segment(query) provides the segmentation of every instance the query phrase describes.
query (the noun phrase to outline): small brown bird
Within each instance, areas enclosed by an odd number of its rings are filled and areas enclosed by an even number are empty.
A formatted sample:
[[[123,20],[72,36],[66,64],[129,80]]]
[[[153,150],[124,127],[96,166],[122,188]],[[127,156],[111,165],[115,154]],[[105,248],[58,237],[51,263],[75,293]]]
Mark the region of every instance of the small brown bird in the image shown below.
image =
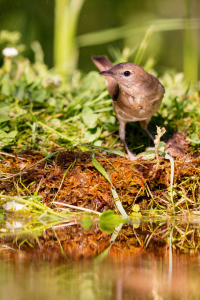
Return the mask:
[[[142,128],[154,142],[154,138],[148,130],[147,126],[153,114],[159,109],[165,90],[162,85],[156,77],[148,73],[141,67],[132,63],[120,63],[114,66],[112,64],[108,59],[102,56],[97,56],[99,57],[92,56],[92,60],[101,72],[99,74],[106,76],[106,82],[108,91],[113,100],[113,108],[119,121],[119,135],[126,149],[128,156],[133,160],[137,159],[129,150],[125,140],[125,126],[127,122],[132,122],[139,121]]]

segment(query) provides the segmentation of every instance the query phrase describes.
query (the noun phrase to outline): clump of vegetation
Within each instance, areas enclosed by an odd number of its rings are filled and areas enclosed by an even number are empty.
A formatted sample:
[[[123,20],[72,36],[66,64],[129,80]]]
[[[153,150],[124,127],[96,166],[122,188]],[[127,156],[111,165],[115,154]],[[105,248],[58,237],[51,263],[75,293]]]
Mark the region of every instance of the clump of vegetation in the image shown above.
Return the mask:
[[[49,149],[52,145],[67,146],[73,146],[82,141],[94,142],[98,141],[99,146],[103,138],[111,132],[116,130],[115,123],[116,120],[112,112],[111,101],[107,96],[107,92],[103,91],[103,82],[98,78],[98,74],[93,72],[84,78],[77,70],[72,79],[70,85],[62,84],[62,78],[51,73],[51,71],[47,71],[44,65],[38,62],[34,64],[30,64],[28,60],[20,56],[18,57],[5,57],[3,66],[0,72],[1,74],[0,80],[1,96],[0,102],[1,108],[1,115],[0,120],[1,124],[1,141],[0,145],[1,149],[15,149],[19,150],[30,148],[38,149],[43,148]]]
[[[90,213],[96,211],[100,213],[109,209],[120,211],[125,218],[129,213],[134,218],[146,215],[157,216],[157,212],[162,215],[181,214],[196,212],[199,208],[199,164],[198,154],[200,142],[199,129],[200,98],[198,88],[185,82],[183,74],[178,74],[173,71],[166,72],[160,79],[166,89],[166,93],[159,111],[152,119],[150,131],[156,134],[156,125],[165,127],[166,131],[165,137],[169,137],[174,132],[183,131],[183,135],[174,135],[168,146],[169,155],[176,157],[174,168],[170,161],[160,157],[159,160],[133,162],[124,157],[123,146],[119,140],[118,131],[118,122],[112,108],[112,101],[108,94],[104,80],[96,71],[92,71],[88,74],[82,74],[79,70],[75,71],[70,81],[66,82],[61,75],[56,74],[55,70],[48,70],[42,60],[42,54],[38,44],[34,46],[36,61],[32,63],[22,55],[23,46],[18,43],[19,36],[12,37],[11,33],[5,33],[3,43],[7,46],[15,46],[19,54],[5,55],[3,65],[0,70],[0,117],[1,183],[0,187],[2,204],[9,199],[23,204],[26,208],[25,214],[39,215],[41,220],[51,219],[51,224],[56,224],[63,221],[73,221],[74,215],[70,215],[69,209],[74,211],[75,207],[80,207],[84,211]],[[127,141],[133,151],[142,151],[150,142],[147,136],[140,130],[137,123],[127,125]],[[126,49],[122,53],[114,52],[115,59],[119,62],[121,57],[128,59],[132,49]],[[153,74],[151,58],[144,67]],[[140,47],[136,57],[141,58],[144,49]],[[92,148],[93,152],[85,151]],[[169,158],[165,151],[164,157]],[[94,150],[97,154],[94,159]],[[136,206],[137,212],[133,211]],[[106,227],[103,223],[102,228]]]
[[[16,56],[4,57],[4,63],[0,70],[0,88],[1,92],[0,101],[1,112],[0,117],[0,148],[6,150],[14,150],[19,151],[29,148],[48,152],[51,147],[74,147],[83,142],[93,144],[98,146],[103,145],[109,148],[123,148],[119,142],[117,121],[111,105],[111,100],[107,92],[103,78],[94,70],[85,75],[79,71],[75,71],[70,81],[66,84],[62,77],[46,67],[42,62],[42,56],[40,47],[34,47],[36,60],[33,64],[27,59],[22,56],[23,47],[18,43],[19,35],[7,33],[2,41],[6,45],[14,45],[20,53]],[[165,127],[169,135],[174,131],[187,131],[187,135],[193,142],[194,149],[198,150],[199,136],[199,98],[198,89],[193,88],[187,89],[188,83],[184,83],[184,75],[169,71],[162,76],[161,80],[166,89],[166,93],[161,107],[158,114],[153,117],[150,131],[156,134],[156,125]],[[133,149],[143,145],[148,146],[149,138],[139,129],[137,124],[128,124],[127,129],[128,136],[127,140]],[[121,54],[115,54],[115,58],[119,61],[121,56],[126,60],[132,51],[127,49]],[[145,68],[149,70],[151,63],[147,62]]]

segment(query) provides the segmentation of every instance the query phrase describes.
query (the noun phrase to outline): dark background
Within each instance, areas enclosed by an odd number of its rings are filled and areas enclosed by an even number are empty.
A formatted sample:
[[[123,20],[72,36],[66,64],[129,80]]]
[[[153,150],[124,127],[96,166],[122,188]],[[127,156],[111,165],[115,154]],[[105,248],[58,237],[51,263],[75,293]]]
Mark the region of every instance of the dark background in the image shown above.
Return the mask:
[[[200,9],[200,1],[196,0],[192,1],[176,0],[142,0],[136,0],[132,1],[128,0],[86,0],[81,11],[78,24],[77,35],[85,34],[89,32],[118,27],[128,24],[133,23],[135,27],[140,26],[143,22],[169,18],[181,18],[189,15],[193,18],[198,18]],[[51,68],[53,65],[53,49],[54,27],[54,6],[55,4],[53,0],[0,0],[0,30],[8,30],[12,31],[16,30],[21,33],[21,43],[26,44],[26,49],[24,54],[33,60],[34,56],[30,47],[31,41],[38,40],[42,46],[45,56],[44,55],[45,63]],[[144,60],[150,56],[154,57],[157,63],[156,67],[158,71],[167,68],[175,68],[178,72],[183,70],[183,30],[177,30],[175,31],[167,31],[153,34],[144,57]],[[91,71],[94,67],[90,59],[91,54],[100,55],[105,54],[109,56],[108,46],[112,44],[113,46],[122,50],[124,46],[129,46],[135,42],[140,43],[144,35],[133,36],[133,38],[123,39],[110,43],[87,47],[83,47],[79,49],[79,60],[78,67],[85,72]],[[186,7],[190,1],[190,10]]]

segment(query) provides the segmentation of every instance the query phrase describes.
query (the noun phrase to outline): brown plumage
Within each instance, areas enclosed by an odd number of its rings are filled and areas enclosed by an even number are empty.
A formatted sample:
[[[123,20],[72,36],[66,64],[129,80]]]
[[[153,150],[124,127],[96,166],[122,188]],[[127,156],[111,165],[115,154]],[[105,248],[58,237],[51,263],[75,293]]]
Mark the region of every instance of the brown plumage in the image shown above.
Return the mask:
[[[106,82],[109,93],[113,100],[113,108],[116,114],[120,124],[119,129],[119,135],[125,146],[127,153],[132,160],[137,159],[129,150],[125,140],[125,126],[127,122],[131,122],[140,121],[141,126],[154,142],[154,138],[148,130],[147,126],[152,116],[159,108],[165,91],[162,85],[156,77],[148,73],[141,67],[132,63],[121,63],[114,66],[112,64],[107,58],[101,56],[97,57],[92,56],[92,60],[101,72],[99,74],[106,76]]]

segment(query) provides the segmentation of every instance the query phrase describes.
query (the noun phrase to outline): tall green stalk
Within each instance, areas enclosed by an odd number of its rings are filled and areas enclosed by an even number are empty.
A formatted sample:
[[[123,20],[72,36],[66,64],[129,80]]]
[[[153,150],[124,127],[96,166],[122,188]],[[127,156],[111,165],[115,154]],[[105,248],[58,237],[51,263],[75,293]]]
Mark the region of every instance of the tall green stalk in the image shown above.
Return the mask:
[[[75,39],[78,21],[80,11],[85,0],[55,0],[55,16],[54,39],[54,65],[62,75],[69,76],[73,71],[76,67],[78,52]]]
[[[190,28],[191,12],[192,4],[192,0],[185,0],[186,13],[188,26],[187,25],[184,31],[184,42],[183,63],[183,68],[186,80],[188,81],[192,81],[192,83],[196,83],[198,79],[198,33],[197,29],[194,29]]]

